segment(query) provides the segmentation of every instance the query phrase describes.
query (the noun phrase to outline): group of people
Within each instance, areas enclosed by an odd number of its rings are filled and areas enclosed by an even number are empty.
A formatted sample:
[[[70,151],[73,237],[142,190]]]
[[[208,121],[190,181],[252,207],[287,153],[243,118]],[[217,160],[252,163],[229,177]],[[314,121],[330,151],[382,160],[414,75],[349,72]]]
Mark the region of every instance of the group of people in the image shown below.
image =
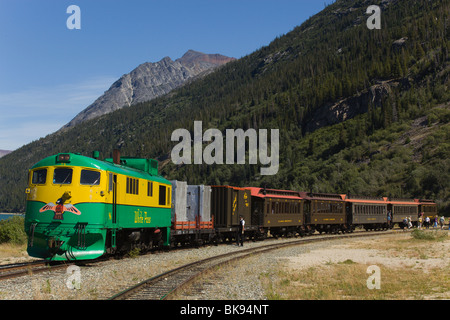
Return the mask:
[[[424,228],[429,229],[431,225],[434,227],[432,228],[438,228],[438,225],[442,230],[444,227],[445,221],[445,217],[443,216],[439,217],[437,214],[434,218],[434,222],[433,225],[432,225],[432,221],[429,216],[424,216],[424,212],[419,213],[418,225],[418,229]],[[403,218],[403,227],[409,229],[413,227],[411,216],[408,216]],[[392,216],[391,211],[388,211],[387,220],[388,220],[388,224],[391,225],[392,221]],[[450,229],[450,216],[449,218],[449,231]]]
[[[412,220],[410,215],[409,217],[405,217],[403,220],[403,225],[406,226],[407,230],[408,229],[412,228],[413,224],[412,226]],[[419,229],[420,227],[420,221],[419,223]]]
[[[418,227],[420,230],[423,226],[424,227],[427,229],[429,229],[432,223],[432,221],[429,216],[423,217],[424,216],[423,211],[419,216]],[[440,230],[444,228],[445,220],[444,216],[442,216],[439,218],[437,214],[434,218],[433,227],[434,228],[438,228],[438,226],[440,226]],[[449,219],[449,231],[450,229],[450,217]]]

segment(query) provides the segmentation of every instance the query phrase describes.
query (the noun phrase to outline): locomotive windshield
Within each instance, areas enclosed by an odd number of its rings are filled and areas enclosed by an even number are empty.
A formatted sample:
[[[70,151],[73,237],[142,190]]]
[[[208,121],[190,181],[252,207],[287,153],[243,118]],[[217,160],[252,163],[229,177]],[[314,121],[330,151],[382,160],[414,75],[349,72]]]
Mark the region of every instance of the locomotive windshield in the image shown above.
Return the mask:
[[[53,183],[56,184],[71,184],[72,180],[72,169],[68,168],[57,168],[54,170]]]
[[[91,170],[81,170],[80,184],[83,185],[99,185],[100,183],[100,172]]]
[[[32,184],[44,184],[46,183],[47,169],[37,169],[39,170],[35,170],[32,175]]]

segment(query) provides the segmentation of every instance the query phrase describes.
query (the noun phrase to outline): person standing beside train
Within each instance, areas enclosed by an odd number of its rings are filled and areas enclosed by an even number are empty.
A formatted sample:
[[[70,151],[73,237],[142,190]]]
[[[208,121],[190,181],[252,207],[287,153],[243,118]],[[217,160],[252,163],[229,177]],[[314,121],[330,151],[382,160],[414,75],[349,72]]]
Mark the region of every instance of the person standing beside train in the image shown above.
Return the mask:
[[[425,228],[428,229],[429,229],[430,221],[430,220],[429,216],[426,216],[425,219]]]
[[[387,216],[388,226],[390,229],[391,225],[391,222],[392,218],[391,211],[389,210]]]
[[[239,227],[238,229],[237,242],[237,246],[243,246],[244,238],[245,225],[245,221],[242,215],[240,215]]]
[[[444,226],[445,220],[444,216],[441,216],[439,220],[440,229],[442,230]]]

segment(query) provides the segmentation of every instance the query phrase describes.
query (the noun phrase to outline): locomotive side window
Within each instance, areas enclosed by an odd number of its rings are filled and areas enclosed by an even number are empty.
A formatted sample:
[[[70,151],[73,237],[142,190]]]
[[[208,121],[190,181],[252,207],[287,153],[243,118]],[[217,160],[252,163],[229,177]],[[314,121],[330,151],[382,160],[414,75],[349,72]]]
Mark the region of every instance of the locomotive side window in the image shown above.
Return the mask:
[[[81,170],[80,184],[83,185],[89,185],[91,186],[100,184],[100,172],[91,170]]]
[[[72,174],[73,170],[69,168],[56,168],[54,171],[53,179],[53,183],[56,184],[71,184],[72,180]]]
[[[47,169],[41,169],[33,171],[32,178],[32,184],[44,184],[46,183]]]
[[[138,195],[139,193],[139,179],[136,179],[127,177],[126,180],[126,193]]]
[[[166,205],[166,186],[160,185],[159,188],[159,205]]]
[[[147,196],[152,197],[153,195],[153,182],[148,182],[148,185]]]

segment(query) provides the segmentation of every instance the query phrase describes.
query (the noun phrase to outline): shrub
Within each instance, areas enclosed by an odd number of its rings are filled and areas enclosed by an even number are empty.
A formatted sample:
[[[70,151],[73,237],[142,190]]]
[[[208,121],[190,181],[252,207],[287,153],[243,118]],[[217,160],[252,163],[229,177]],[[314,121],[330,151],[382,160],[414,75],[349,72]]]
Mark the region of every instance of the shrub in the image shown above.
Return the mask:
[[[0,243],[5,243],[22,244],[26,243],[27,239],[26,234],[24,230],[24,217],[16,216],[9,219],[0,221]]]
[[[428,231],[416,229],[411,232],[411,236],[415,239],[426,240],[432,240],[441,241],[446,239],[448,234],[448,232],[447,231],[433,230],[426,230]]]

